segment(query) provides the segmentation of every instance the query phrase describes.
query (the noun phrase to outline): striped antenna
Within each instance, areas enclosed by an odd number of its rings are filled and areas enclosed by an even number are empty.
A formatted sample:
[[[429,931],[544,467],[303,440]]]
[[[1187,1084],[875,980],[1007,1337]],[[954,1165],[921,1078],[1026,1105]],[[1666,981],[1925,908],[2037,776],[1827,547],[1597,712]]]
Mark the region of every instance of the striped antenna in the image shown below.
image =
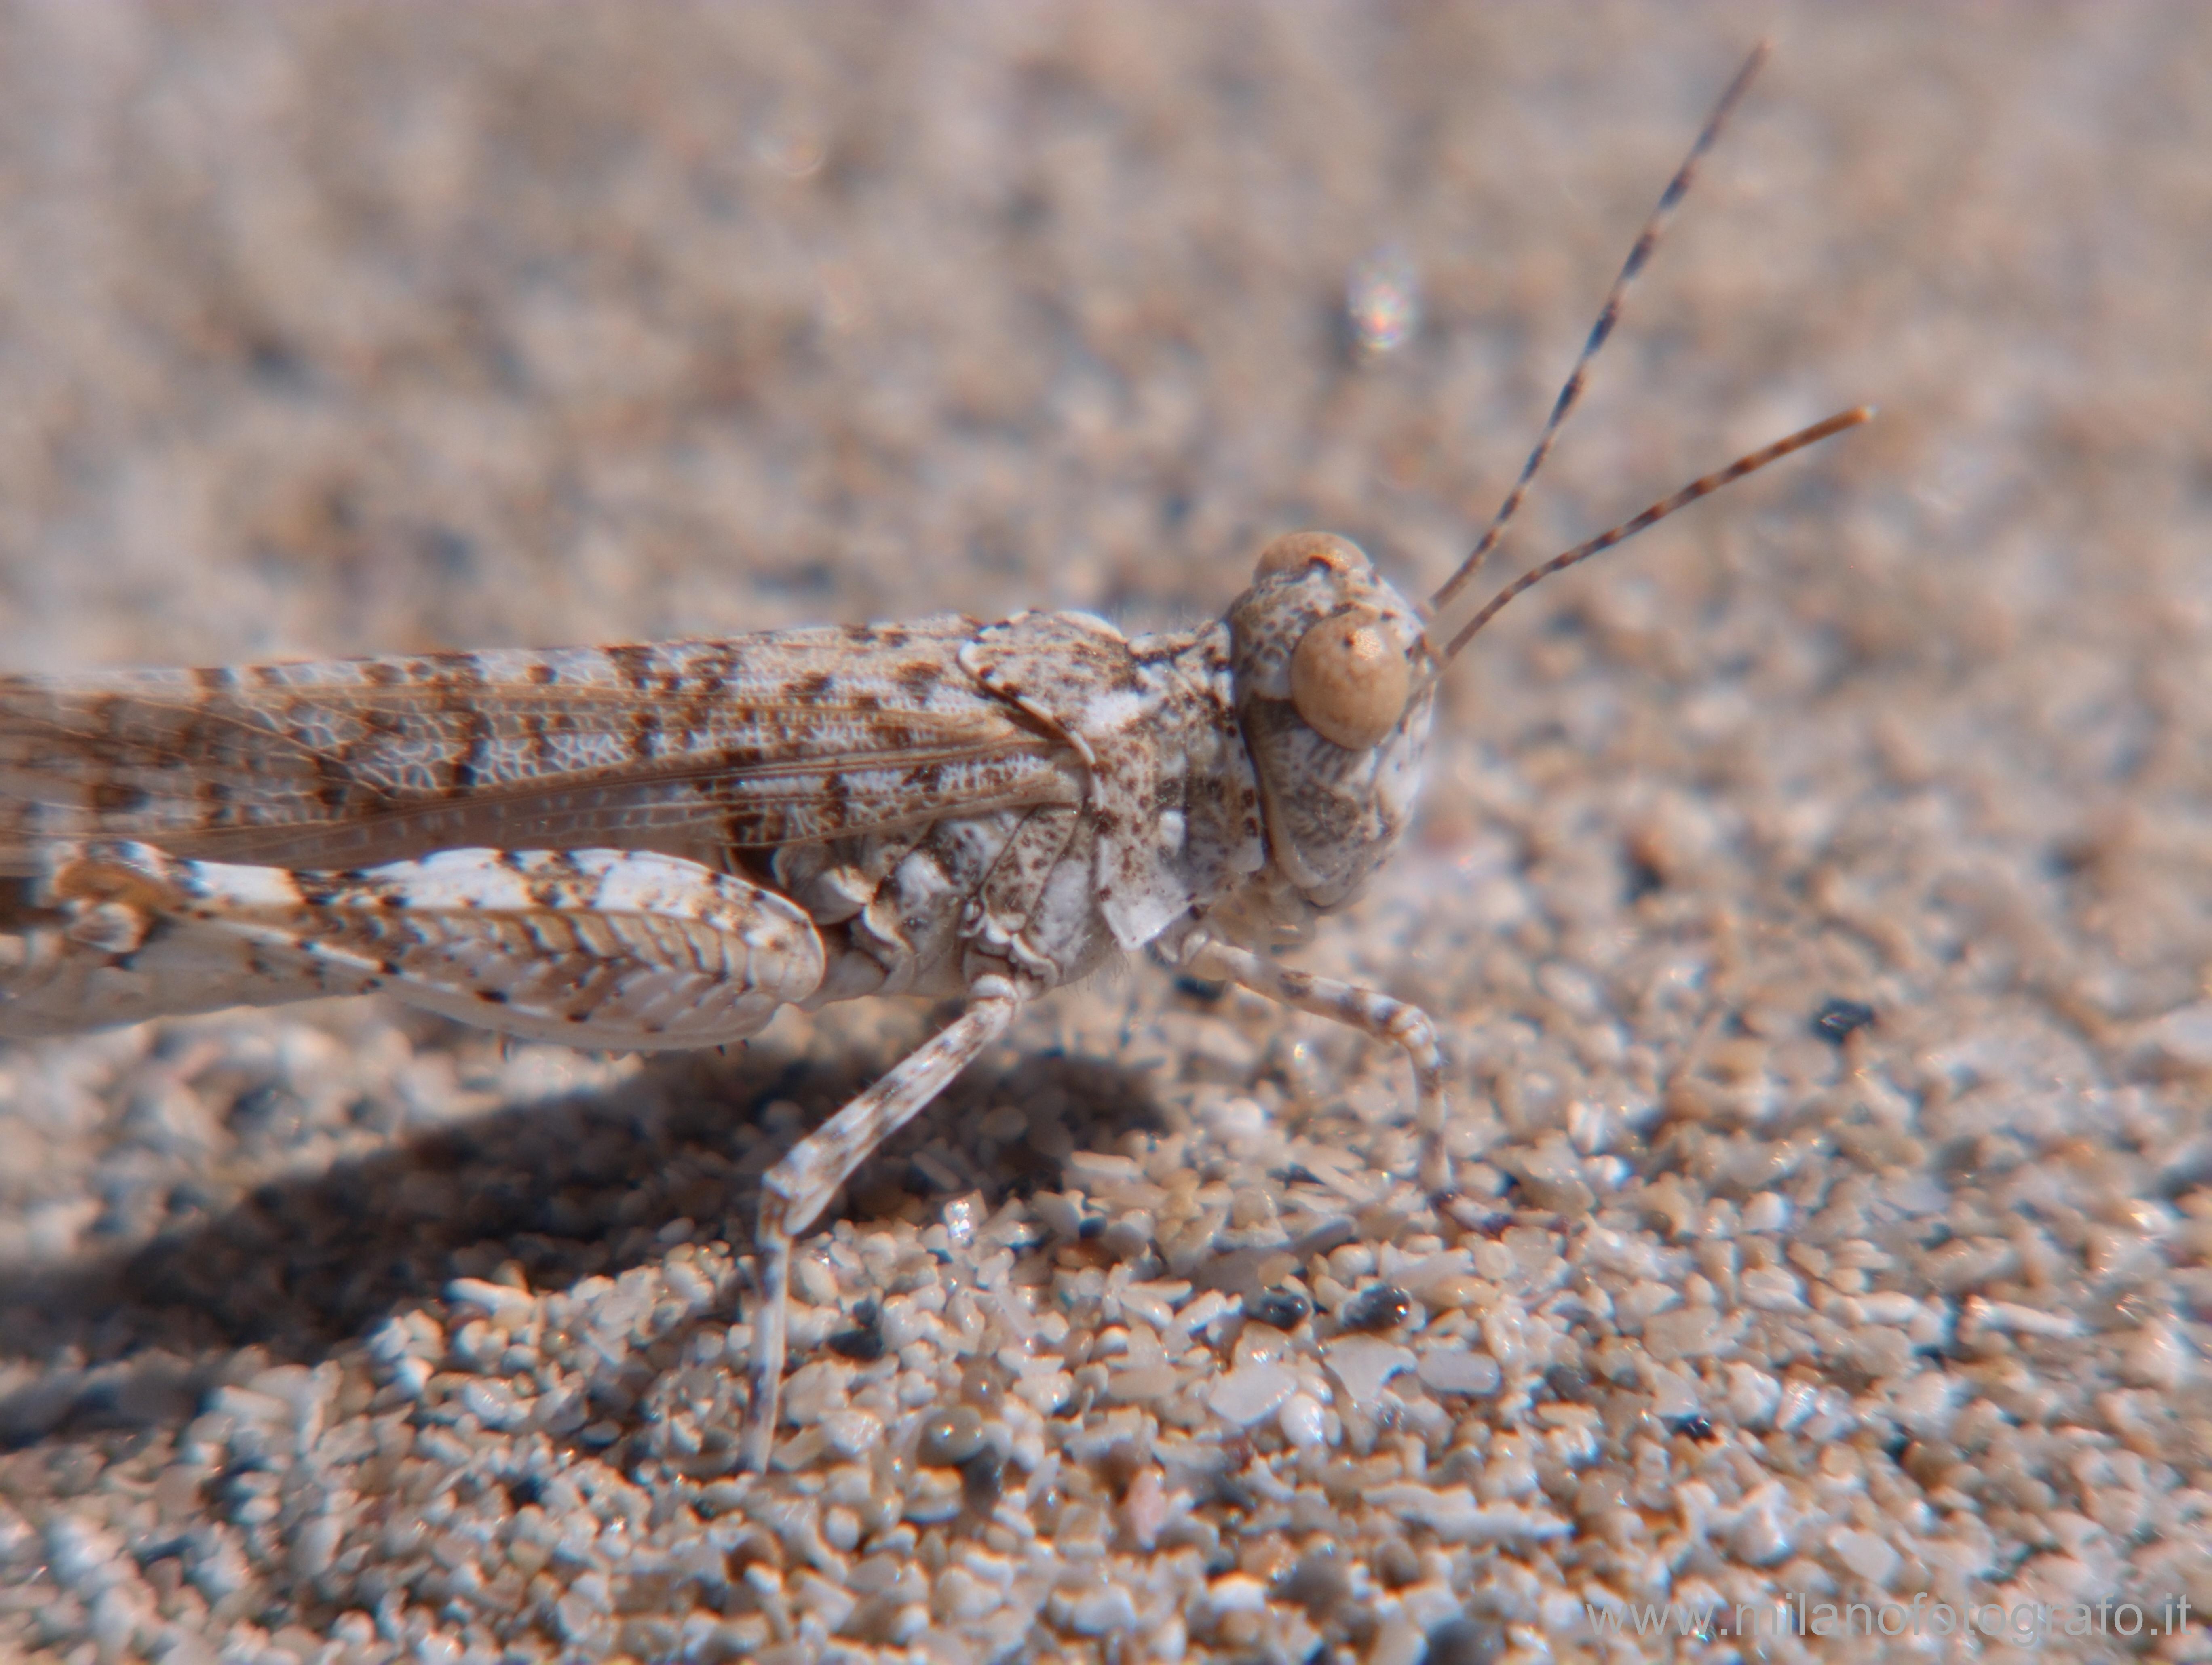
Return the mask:
[[[1713,109],[1698,138],[1659,199],[1608,293],[1590,333],[1516,483],[1469,556],[1430,600],[1431,608],[1440,609],[1471,579],[1498,542],[1523,501],[1533,479],[1547,457],[1560,427],[1582,396],[1588,367],[1615,328],[1624,294],[1647,263],[1674,209],[1689,190],[1701,160],[1716,140],[1771,48],[1763,40],[1754,47]]]
[[[1440,657],[1448,663],[1507,603],[1543,579],[1620,544],[1680,509],[1794,452],[1873,418],[1875,408],[1863,406],[1844,411],[1738,459],[1725,468],[1692,482],[1620,524],[1548,560],[1515,578],[1486,604],[1450,640]]]

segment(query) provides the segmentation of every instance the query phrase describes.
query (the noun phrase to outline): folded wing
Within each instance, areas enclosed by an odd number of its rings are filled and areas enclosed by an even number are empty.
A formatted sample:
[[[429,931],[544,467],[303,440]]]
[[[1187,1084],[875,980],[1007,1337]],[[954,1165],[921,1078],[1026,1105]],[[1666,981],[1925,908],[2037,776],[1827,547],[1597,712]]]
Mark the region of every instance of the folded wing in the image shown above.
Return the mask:
[[[0,874],[35,872],[42,844],[94,837],[143,839],[178,856],[305,869],[356,866],[454,847],[648,849],[689,855],[819,839],[1006,805],[1079,801],[1083,779],[1073,755],[1014,706],[972,684],[954,658],[975,622],[950,616],[910,625],[817,629],[646,646],[461,653],[202,670],[134,671],[64,679],[0,678]]]

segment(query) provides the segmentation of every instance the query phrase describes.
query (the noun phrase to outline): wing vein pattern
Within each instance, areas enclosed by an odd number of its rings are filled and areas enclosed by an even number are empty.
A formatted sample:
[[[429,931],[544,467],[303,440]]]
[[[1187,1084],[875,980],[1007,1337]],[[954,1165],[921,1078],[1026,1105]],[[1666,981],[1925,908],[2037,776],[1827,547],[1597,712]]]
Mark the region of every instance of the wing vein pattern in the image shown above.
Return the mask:
[[[1064,742],[959,672],[957,651],[980,627],[949,615],[908,625],[832,627],[638,646],[454,653],[195,670],[132,671],[64,678],[0,677],[0,875],[36,872],[41,847],[57,839],[142,839],[177,856],[304,869],[398,860],[447,847],[643,849],[689,856],[805,842],[1014,805],[1081,801],[1082,774]]]

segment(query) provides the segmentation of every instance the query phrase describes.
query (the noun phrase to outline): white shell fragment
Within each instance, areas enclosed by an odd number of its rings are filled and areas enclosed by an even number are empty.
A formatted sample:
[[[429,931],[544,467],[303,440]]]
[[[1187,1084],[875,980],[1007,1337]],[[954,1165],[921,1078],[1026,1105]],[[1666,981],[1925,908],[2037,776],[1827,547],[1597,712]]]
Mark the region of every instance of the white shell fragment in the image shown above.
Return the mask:
[[[1379,1402],[1384,1384],[1391,1376],[1415,1367],[1418,1357],[1408,1348],[1372,1335],[1353,1335],[1340,1337],[1326,1344],[1323,1353],[1329,1369],[1356,1407],[1370,1408]]]
[[[1285,1404],[1298,1387],[1298,1377],[1278,1364],[1245,1364],[1219,1378],[1208,1393],[1208,1402],[1218,1415],[1233,1426],[1246,1426],[1264,1419]]]
[[[1472,1396],[1494,1394],[1501,1384],[1502,1372],[1497,1360],[1487,1353],[1439,1346],[1422,1353],[1416,1371],[1423,1384],[1440,1392]]]

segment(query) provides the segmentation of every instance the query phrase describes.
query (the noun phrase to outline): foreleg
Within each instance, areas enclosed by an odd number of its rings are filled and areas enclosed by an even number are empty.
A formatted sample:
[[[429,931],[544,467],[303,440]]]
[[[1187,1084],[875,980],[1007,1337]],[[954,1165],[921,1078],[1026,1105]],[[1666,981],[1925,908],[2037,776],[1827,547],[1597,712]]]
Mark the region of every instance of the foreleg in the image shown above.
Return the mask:
[[[1431,1019],[1419,1008],[1360,985],[1291,970],[1254,952],[1207,940],[1194,949],[1186,962],[1200,975],[1226,978],[1297,1009],[1335,1020],[1402,1048],[1411,1063],[1414,1078],[1416,1124],[1421,1136],[1420,1184],[1433,1195],[1443,1196],[1453,1188],[1443,1140],[1449,1113],[1443,1060]]]

